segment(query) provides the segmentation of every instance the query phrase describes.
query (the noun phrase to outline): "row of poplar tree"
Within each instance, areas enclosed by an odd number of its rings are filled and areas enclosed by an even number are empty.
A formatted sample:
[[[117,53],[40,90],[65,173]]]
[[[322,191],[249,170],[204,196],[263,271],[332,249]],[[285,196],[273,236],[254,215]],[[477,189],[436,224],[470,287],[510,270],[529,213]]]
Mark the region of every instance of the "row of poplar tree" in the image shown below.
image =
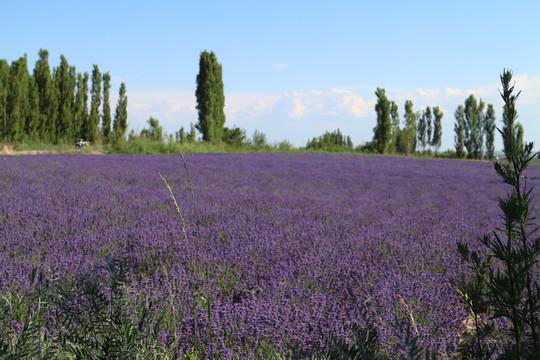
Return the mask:
[[[60,57],[60,65],[51,71],[48,60],[49,54],[47,50],[41,49],[32,74],[29,73],[26,54],[9,65],[6,59],[0,60],[0,142],[19,142],[27,140],[41,141],[47,143],[69,143],[81,139],[92,142],[101,141],[106,144],[116,142],[123,138],[127,127],[127,106],[126,85],[122,83],[119,90],[119,98],[113,121],[111,115],[110,99],[111,77],[109,73],[101,73],[97,65],[93,66],[91,77],[91,87],[89,88],[90,77],[88,72],[77,74],[75,66],[70,66],[64,55]]]
[[[484,158],[491,159],[494,155],[494,145],[496,124],[496,117],[494,108],[492,104],[488,104],[487,109],[481,98],[478,102],[474,95],[470,95],[465,101],[464,105],[459,105],[454,114],[455,119],[454,132],[454,145],[457,157],[460,158],[480,159]],[[513,132],[516,136],[519,148],[523,148],[523,127],[519,122],[515,122]]]
[[[421,111],[414,112],[412,100],[405,101],[404,127],[400,129],[400,119],[398,111],[398,105],[393,101],[387,99],[384,88],[377,88],[375,93],[377,100],[375,108],[377,115],[377,124],[374,130],[373,140],[365,146],[382,154],[387,153],[401,153],[409,155],[419,151],[433,150],[436,154],[441,146],[442,134],[442,126],[441,121],[444,115],[438,106],[427,108]],[[496,118],[495,111],[492,104],[485,105],[482,99],[478,100],[471,94],[465,101],[463,105],[459,105],[454,114],[456,120],[454,128],[454,136],[455,156],[459,158],[480,159],[486,158],[491,159],[494,155],[495,126]],[[519,143],[523,145],[523,126],[516,121],[515,130]]]
[[[438,106],[432,108],[428,106],[425,110],[415,112],[413,108],[413,104],[411,100],[405,101],[404,126],[400,127],[400,117],[398,111],[399,107],[395,102],[388,99],[383,88],[377,88],[375,94],[377,98],[375,109],[377,116],[377,124],[373,130],[374,134],[373,140],[364,147],[377,151],[382,154],[391,153],[402,153],[408,155],[414,154],[419,146],[423,152],[428,148],[432,147],[436,153],[440,148],[442,140],[442,126],[441,121],[444,115]]]

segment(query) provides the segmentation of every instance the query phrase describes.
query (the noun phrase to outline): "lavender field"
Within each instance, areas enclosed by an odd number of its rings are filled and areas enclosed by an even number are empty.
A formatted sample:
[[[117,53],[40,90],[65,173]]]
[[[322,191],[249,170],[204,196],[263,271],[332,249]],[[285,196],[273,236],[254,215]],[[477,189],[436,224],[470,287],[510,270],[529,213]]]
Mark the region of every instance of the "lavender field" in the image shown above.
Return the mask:
[[[76,274],[86,272],[107,256],[127,251],[132,263],[133,291],[138,297],[157,300],[167,312],[167,331],[179,335],[181,352],[187,352],[198,342],[225,358],[254,358],[256,349],[265,346],[281,353],[295,346],[306,352],[325,346],[325,340],[330,334],[347,335],[346,326],[360,318],[360,313],[365,307],[375,319],[383,345],[390,348],[397,339],[390,325],[398,318],[407,322],[413,316],[422,344],[438,348],[440,355],[452,352],[457,345],[468,314],[457,290],[471,276],[456,251],[456,241],[466,241],[472,249],[481,249],[478,239],[501,224],[496,196],[504,196],[508,187],[500,182],[489,162],[320,154],[195,154],[186,156],[192,187],[180,156],[78,155],[0,156],[0,293],[31,291],[29,278],[34,269],[50,277],[72,280]],[[540,166],[528,168],[528,183],[540,192]],[[166,179],[177,201],[179,214],[160,175]],[[537,195],[534,208],[540,208]]]

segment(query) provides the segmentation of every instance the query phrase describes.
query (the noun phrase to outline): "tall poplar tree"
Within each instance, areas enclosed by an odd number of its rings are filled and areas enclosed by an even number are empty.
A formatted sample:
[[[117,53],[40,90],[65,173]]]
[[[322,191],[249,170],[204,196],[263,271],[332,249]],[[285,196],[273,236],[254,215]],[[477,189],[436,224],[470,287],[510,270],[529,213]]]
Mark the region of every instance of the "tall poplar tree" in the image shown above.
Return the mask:
[[[465,158],[465,129],[466,125],[465,120],[465,114],[463,105],[459,105],[454,114],[456,122],[455,121],[454,130],[455,133],[454,138],[454,144],[457,158]]]
[[[488,159],[492,159],[494,155],[494,144],[496,124],[496,119],[495,112],[494,108],[492,104],[488,104],[488,106],[484,120],[484,125],[483,123],[485,139],[486,155]]]
[[[75,139],[84,138],[83,129],[89,125],[87,125],[88,119],[88,87],[89,75],[87,71],[83,74],[79,73],[77,75],[77,88],[75,97],[74,110],[73,135]]]
[[[24,56],[15,61],[13,61],[10,67],[9,78],[9,85],[7,105],[7,140],[10,141],[17,142],[21,141],[24,135],[25,125],[25,121],[29,111],[28,91],[29,81],[29,74],[26,53]]]
[[[405,103],[405,112],[404,116],[405,126],[405,136],[407,144],[406,148],[406,152],[408,155],[414,153],[416,150],[417,138],[416,140],[417,127],[417,123],[416,116],[413,109],[413,105],[412,101],[408,100]]]
[[[39,54],[39,58],[36,62],[33,73],[37,85],[39,97],[39,112],[40,116],[38,132],[41,140],[47,142],[54,142],[56,139],[56,126],[57,100],[55,92],[53,88],[52,81],[51,72],[48,60],[49,55],[48,50],[40,49]]]
[[[421,147],[423,152],[425,149],[427,141],[426,136],[427,125],[426,120],[426,111],[422,111],[417,113],[418,124],[417,131],[417,135],[418,143]]]
[[[431,142],[431,145],[434,149],[436,155],[441,146],[442,140],[442,119],[444,114],[440,110],[438,106],[437,106],[433,108],[433,114],[434,118],[433,125],[433,130]]]
[[[7,141],[7,105],[9,85],[9,76],[10,68],[8,63],[6,59],[1,59],[0,62],[0,141]]]
[[[375,94],[377,98],[377,102],[375,106],[375,110],[377,114],[377,124],[374,130],[374,142],[377,150],[382,154],[387,153],[389,146],[392,133],[391,110],[391,105],[385,94],[385,89],[381,88],[377,88]]]
[[[76,84],[75,73],[75,69],[69,65],[64,55],[61,55],[61,61],[59,67],[54,70],[54,85],[58,100],[58,115],[56,125],[56,135],[57,141],[71,142],[73,139],[73,106],[75,99],[75,88]]]
[[[103,112],[102,119],[102,131],[103,143],[107,145],[110,141],[111,131],[111,120],[110,95],[110,89],[111,87],[110,82],[111,78],[109,72],[108,72],[103,75],[103,99],[102,114]]]
[[[25,128],[24,132],[29,138],[34,140],[39,138],[40,115],[39,110],[39,94],[37,84],[33,76],[28,76],[28,104],[29,106],[26,118],[25,124]]]
[[[430,107],[428,106],[425,111],[426,132],[426,139],[425,144],[429,146],[431,145],[432,139],[432,129],[433,131],[432,122],[432,111]]]
[[[483,135],[483,120],[485,103],[481,100],[478,102],[472,93],[465,101],[464,113],[465,115],[465,146],[467,150],[469,158],[476,159],[482,159]]]
[[[92,73],[91,86],[91,99],[90,112],[89,119],[85,128],[84,135],[85,133],[84,139],[93,142],[97,141],[98,133],[98,128],[100,120],[100,115],[99,110],[101,103],[101,90],[102,76],[97,65],[94,64]]]
[[[392,139],[391,143],[392,151],[397,151],[398,145],[398,140],[400,132],[400,120],[398,110],[398,105],[393,101],[391,101],[390,112],[392,124],[392,135],[391,139]]]
[[[125,83],[122,82],[119,91],[119,96],[118,103],[116,107],[114,120],[113,125],[113,141],[116,143],[122,139],[123,139],[125,132],[127,128],[127,103],[126,88]]]
[[[225,120],[224,105],[225,107],[225,100],[222,76],[222,66],[218,63],[217,58],[214,52],[203,51],[200,56],[199,69],[199,73],[196,78],[197,86],[196,93],[198,116],[198,121],[196,127],[202,135],[204,141],[213,142],[220,142],[223,136]]]

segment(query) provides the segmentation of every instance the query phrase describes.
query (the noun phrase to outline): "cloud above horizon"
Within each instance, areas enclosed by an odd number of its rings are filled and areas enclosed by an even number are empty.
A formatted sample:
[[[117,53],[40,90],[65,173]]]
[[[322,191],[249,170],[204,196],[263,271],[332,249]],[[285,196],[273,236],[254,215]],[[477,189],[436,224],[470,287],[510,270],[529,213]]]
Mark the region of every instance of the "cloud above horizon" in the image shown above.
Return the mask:
[[[350,134],[356,144],[372,139],[372,130],[376,123],[374,87],[360,87],[355,89],[312,90],[304,92],[294,92],[279,94],[251,93],[226,93],[226,127],[238,126],[247,130],[248,137],[255,129],[267,133],[271,141],[287,139],[297,145],[303,145],[307,139],[317,136],[327,130],[334,130],[339,127],[345,134]],[[130,128],[139,131],[146,126],[146,122],[150,116],[157,118],[167,132],[172,133],[182,126],[188,127],[190,122],[197,122],[196,100],[193,92],[167,90],[169,91],[128,92],[128,107]],[[488,103],[494,104],[499,116],[502,104],[498,91],[500,84],[485,84],[473,88],[461,89],[447,87],[439,89],[386,89],[387,97],[398,104],[400,116],[403,117],[403,107],[406,100],[413,101],[415,111],[421,110],[427,106],[439,106],[445,114],[443,121],[443,148],[451,148],[453,143],[453,114],[457,106],[464,103],[465,99],[472,94]],[[540,77],[522,74],[514,76],[516,88],[523,91],[518,103],[520,113],[526,115],[521,119],[526,129],[533,120],[528,114],[540,114]]]

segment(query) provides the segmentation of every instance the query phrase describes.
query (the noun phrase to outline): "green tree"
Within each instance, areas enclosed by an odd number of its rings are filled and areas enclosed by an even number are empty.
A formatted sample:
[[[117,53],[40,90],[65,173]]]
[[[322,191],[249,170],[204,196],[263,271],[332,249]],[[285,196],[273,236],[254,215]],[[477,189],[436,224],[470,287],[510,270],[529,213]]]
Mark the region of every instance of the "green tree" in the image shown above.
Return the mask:
[[[111,141],[110,136],[111,138],[111,119],[110,96],[110,92],[111,84],[110,86],[111,77],[108,71],[103,76],[103,95],[102,118],[102,131],[103,143],[107,144]]]
[[[224,128],[223,138],[222,141],[229,145],[234,149],[241,148],[246,144],[246,134],[245,130],[235,126],[231,130],[227,127]]]
[[[251,144],[254,148],[257,148],[261,149],[267,147],[268,145],[266,134],[262,132],[261,131],[255,130],[253,134],[252,133]]]
[[[143,129],[140,134],[140,138],[145,138],[152,141],[159,142],[159,143],[163,142],[163,130],[162,126],[159,125],[159,120],[152,117],[150,117],[147,121],[149,128],[147,129]]]
[[[187,141],[188,143],[192,143],[196,141],[196,127],[192,124],[194,123],[190,123],[190,131],[187,135]]]
[[[398,145],[398,141],[400,130],[400,121],[398,109],[398,105],[393,101],[391,101],[390,112],[391,119],[392,123],[392,134],[391,147],[393,151],[397,151]]]
[[[329,151],[336,152],[334,151],[353,150],[353,145],[350,136],[346,136],[342,134],[339,128],[336,131],[330,132],[327,131],[322,135],[309,141],[306,146],[306,149],[311,149]]]
[[[71,142],[73,139],[73,105],[75,101],[75,88],[76,84],[75,69],[70,67],[64,55],[61,55],[61,61],[59,67],[55,69],[53,79],[54,86],[58,101],[58,108],[56,126],[56,137],[57,141],[66,141]]]
[[[197,86],[195,95],[197,100],[198,120],[196,127],[202,135],[204,141],[213,142],[220,142],[223,136],[225,120],[224,105],[225,107],[225,100],[222,77],[222,66],[218,63],[217,58],[214,52],[203,51],[200,56],[199,69],[199,73],[196,78]]]
[[[488,104],[488,106],[484,120],[483,126],[484,126],[485,143],[486,151],[486,155],[488,159],[492,159],[494,155],[494,146],[495,134],[496,124],[495,126],[496,119],[495,112],[494,108],[492,104]]]
[[[413,105],[412,101],[408,100],[405,103],[405,112],[404,117],[405,125],[405,129],[404,139],[406,144],[404,148],[407,155],[413,154],[416,150],[417,138],[416,139],[417,127],[416,116],[413,109]]]
[[[127,129],[127,107],[128,101],[126,93],[126,86],[124,82],[122,82],[119,91],[119,97],[115,112],[115,116],[113,124],[113,128],[114,140],[115,143],[124,138],[124,135]]]
[[[382,154],[386,154],[388,151],[392,134],[391,109],[391,105],[385,94],[385,89],[381,88],[377,88],[375,94],[377,98],[377,102],[375,106],[375,110],[377,114],[377,124],[374,130],[374,141],[377,151]]]
[[[39,94],[36,81],[31,75],[28,78],[29,83],[28,86],[28,101],[29,107],[26,119],[25,126],[25,133],[29,138],[34,139],[39,139],[39,123],[40,119],[39,106]]]
[[[84,130],[84,139],[93,142],[97,141],[98,133],[98,129],[100,118],[99,110],[101,103],[101,90],[102,76],[97,65],[94,64],[92,73],[91,86],[91,100],[89,120]]]
[[[432,111],[430,107],[428,106],[425,111],[426,132],[426,139],[425,144],[430,147],[432,140],[432,129],[433,131],[432,122]]]
[[[40,116],[38,132],[41,140],[47,142],[56,142],[56,120],[58,107],[56,94],[53,87],[50,67],[48,61],[49,54],[47,50],[40,49],[39,54],[39,58],[36,62],[33,73],[37,85],[39,96],[39,112]]]
[[[456,122],[455,121],[454,130],[455,133],[454,138],[454,143],[456,154],[458,158],[465,158],[465,129],[466,125],[465,120],[465,114],[463,105],[459,105],[454,114]]]
[[[425,149],[427,141],[426,136],[427,125],[426,118],[426,111],[421,111],[423,112],[417,112],[418,125],[417,130],[417,135],[418,143],[421,147],[423,152]]]
[[[483,123],[485,103],[481,99],[478,102],[472,93],[465,101],[464,113],[465,115],[465,147],[467,150],[469,158],[476,159],[481,159],[483,151]]]
[[[9,86],[9,79],[10,67],[6,59],[1,59],[0,62],[0,140],[7,141],[7,125],[8,121],[7,114],[7,106]]]
[[[515,132],[517,139],[517,146],[520,148],[522,148],[524,144],[523,135],[524,137],[524,130],[522,124],[518,122],[515,122]]]
[[[176,132],[175,133],[175,140],[176,142],[181,144],[186,143],[187,139],[185,130],[183,126],[181,126],[180,130]]]
[[[6,132],[8,141],[18,142],[21,141],[24,135],[25,125],[25,121],[30,108],[28,98],[29,76],[26,53],[24,56],[15,61],[13,61],[10,67],[9,78],[9,85],[7,107],[7,125]]]
[[[442,119],[444,114],[440,110],[438,106],[437,106],[433,108],[433,114],[434,118],[432,138],[431,142],[431,146],[435,149],[435,153],[436,155],[441,146],[442,140]]]
[[[83,74],[77,74],[77,87],[73,112],[74,116],[73,125],[73,137],[76,139],[85,138],[83,131],[87,126],[88,118],[88,89],[89,75],[87,71]]]

